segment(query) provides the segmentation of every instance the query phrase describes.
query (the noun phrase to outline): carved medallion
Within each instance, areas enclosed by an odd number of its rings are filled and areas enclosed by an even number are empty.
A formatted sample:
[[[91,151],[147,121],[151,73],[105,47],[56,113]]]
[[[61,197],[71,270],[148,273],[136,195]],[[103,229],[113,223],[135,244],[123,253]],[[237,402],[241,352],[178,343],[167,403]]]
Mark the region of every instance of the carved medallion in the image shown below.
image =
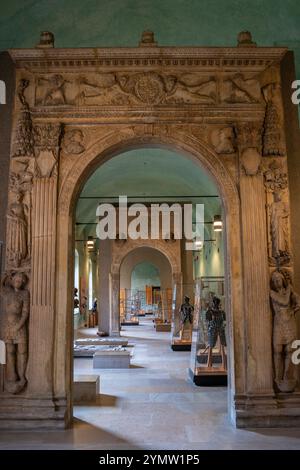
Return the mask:
[[[149,104],[156,104],[162,101],[164,94],[164,86],[162,81],[158,74],[149,73],[147,74],[143,74],[137,78],[135,85],[135,93],[136,97],[140,99],[143,102]]]

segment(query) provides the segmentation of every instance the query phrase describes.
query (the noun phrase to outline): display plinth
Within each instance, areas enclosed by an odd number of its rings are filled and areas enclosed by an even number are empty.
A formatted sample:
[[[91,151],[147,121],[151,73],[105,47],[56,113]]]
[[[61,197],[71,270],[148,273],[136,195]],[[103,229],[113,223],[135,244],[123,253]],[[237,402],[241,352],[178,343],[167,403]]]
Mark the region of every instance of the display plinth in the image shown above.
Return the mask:
[[[138,317],[134,316],[131,317],[131,318],[127,320],[125,318],[122,322],[121,320],[121,326],[137,326],[139,325],[139,321]]]
[[[73,403],[79,405],[87,403],[92,403],[96,401],[97,396],[100,392],[100,377],[92,375],[74,375],[73,392]]]
[[[171,324],[169,323],[156,323],[155,327],[157,332],[170,332],[171,330]]]
[[[130,358],[131,356],[129,351],[125,350],[111,350],[107,350],[97,351],[93,357],[93,368],[105,369],[124,368],[130,368]]]
[[[178,339],[179,340],[174,339],[172,340],[171,349],[174,351],[191,351],[191,342]]]
[[[195,370],[189,369],[189,374],[195,385],[200,386],[227,386],[227,371],[223,369],[212,368],[210,371],[208,368],[196,368]]]

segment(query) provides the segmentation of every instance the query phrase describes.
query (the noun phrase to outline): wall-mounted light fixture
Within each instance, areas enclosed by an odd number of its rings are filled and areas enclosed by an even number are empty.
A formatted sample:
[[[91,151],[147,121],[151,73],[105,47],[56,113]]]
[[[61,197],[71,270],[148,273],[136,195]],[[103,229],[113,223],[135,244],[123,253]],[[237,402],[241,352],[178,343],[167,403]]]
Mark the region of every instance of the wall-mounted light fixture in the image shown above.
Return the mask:
[[[197,250],[201,250],[203,247],[203,241],[201,240],[196,240],[194,243],[196,251]]]
[[[223,224],[220,215],[215,215],[214,218],[213,224],[213,228],[215,232],[221,232],[223,228]]]
[[[94,248],[94,240],[92,236],[88,236],[87,245],[87,247],[88,251],[92,251]]]

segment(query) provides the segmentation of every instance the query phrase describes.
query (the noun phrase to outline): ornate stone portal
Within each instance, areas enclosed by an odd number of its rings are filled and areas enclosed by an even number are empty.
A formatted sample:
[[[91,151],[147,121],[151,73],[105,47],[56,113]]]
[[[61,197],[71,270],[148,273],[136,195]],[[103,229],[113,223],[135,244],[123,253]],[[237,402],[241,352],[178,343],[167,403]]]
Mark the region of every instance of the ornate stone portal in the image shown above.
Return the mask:
[[[6,264],[5,279],[20,279],[19,272],[29,284],[17,287],[15,281],[2,293],[7,314],[15,306],[14,315],[22,317],[19,331],[26,331],[26,346],[18,340],[21,334],[12,329],[7,350],[9,365],[6,369],[6,380],[19,385],[7,386],[0,402],[0,427],[62,427],[70,425],[72,413],[71,397],[73,276],[72,267],[74,240],[74,210],[81,186],[95,168],[118,153],[133,148],[158,145],[177,150],[192,158],[207,170],[218,186],[224,204],[226,236],[226,309],[229,326],[228,336],[230,399],[229,411],[233,423],[239,426],[300,425],[300,397],[295,386],[288,395],[275,388],[273,349],[272,314],[270,304],[270,276],[275,266],[293,275],[290,235],[289,202],[283,109],[281,94],[280,63],[287,51],[283,48],[260,48],[252,41],[250,33],[239,34],[238,48],[158,47],[151,32],[144,33],[138,48],[55,49],[53,35],[48,32],[36,49],[9,50],[15,64],[17,76],[11,154],[9,201],[7,213]],[[1,339],[7,337],[10,316],[2,315]],[[112,279],[110,302],[114,302],[118,279]],[[16,354],[22,357],[16,370]]]

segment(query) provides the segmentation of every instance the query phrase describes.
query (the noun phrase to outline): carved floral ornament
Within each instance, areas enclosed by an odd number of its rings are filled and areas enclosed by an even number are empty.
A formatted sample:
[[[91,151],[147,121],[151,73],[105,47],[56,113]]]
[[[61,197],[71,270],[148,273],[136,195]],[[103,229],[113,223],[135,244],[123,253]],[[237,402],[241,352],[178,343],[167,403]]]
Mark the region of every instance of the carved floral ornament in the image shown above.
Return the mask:
[[[265,187],[268,192],[278,192],[286,190],[288,186],[288,179],[287,172],[282,162],[277,160],[273,160],[268,166],[264,173],[264,181]]]
[[[56,150],[59,146],[60,142],[61,128],[60,124],[47,123],[45,124],[36,124],[33,128],[33,132],[35,147],[38,151],[43,150]]]

